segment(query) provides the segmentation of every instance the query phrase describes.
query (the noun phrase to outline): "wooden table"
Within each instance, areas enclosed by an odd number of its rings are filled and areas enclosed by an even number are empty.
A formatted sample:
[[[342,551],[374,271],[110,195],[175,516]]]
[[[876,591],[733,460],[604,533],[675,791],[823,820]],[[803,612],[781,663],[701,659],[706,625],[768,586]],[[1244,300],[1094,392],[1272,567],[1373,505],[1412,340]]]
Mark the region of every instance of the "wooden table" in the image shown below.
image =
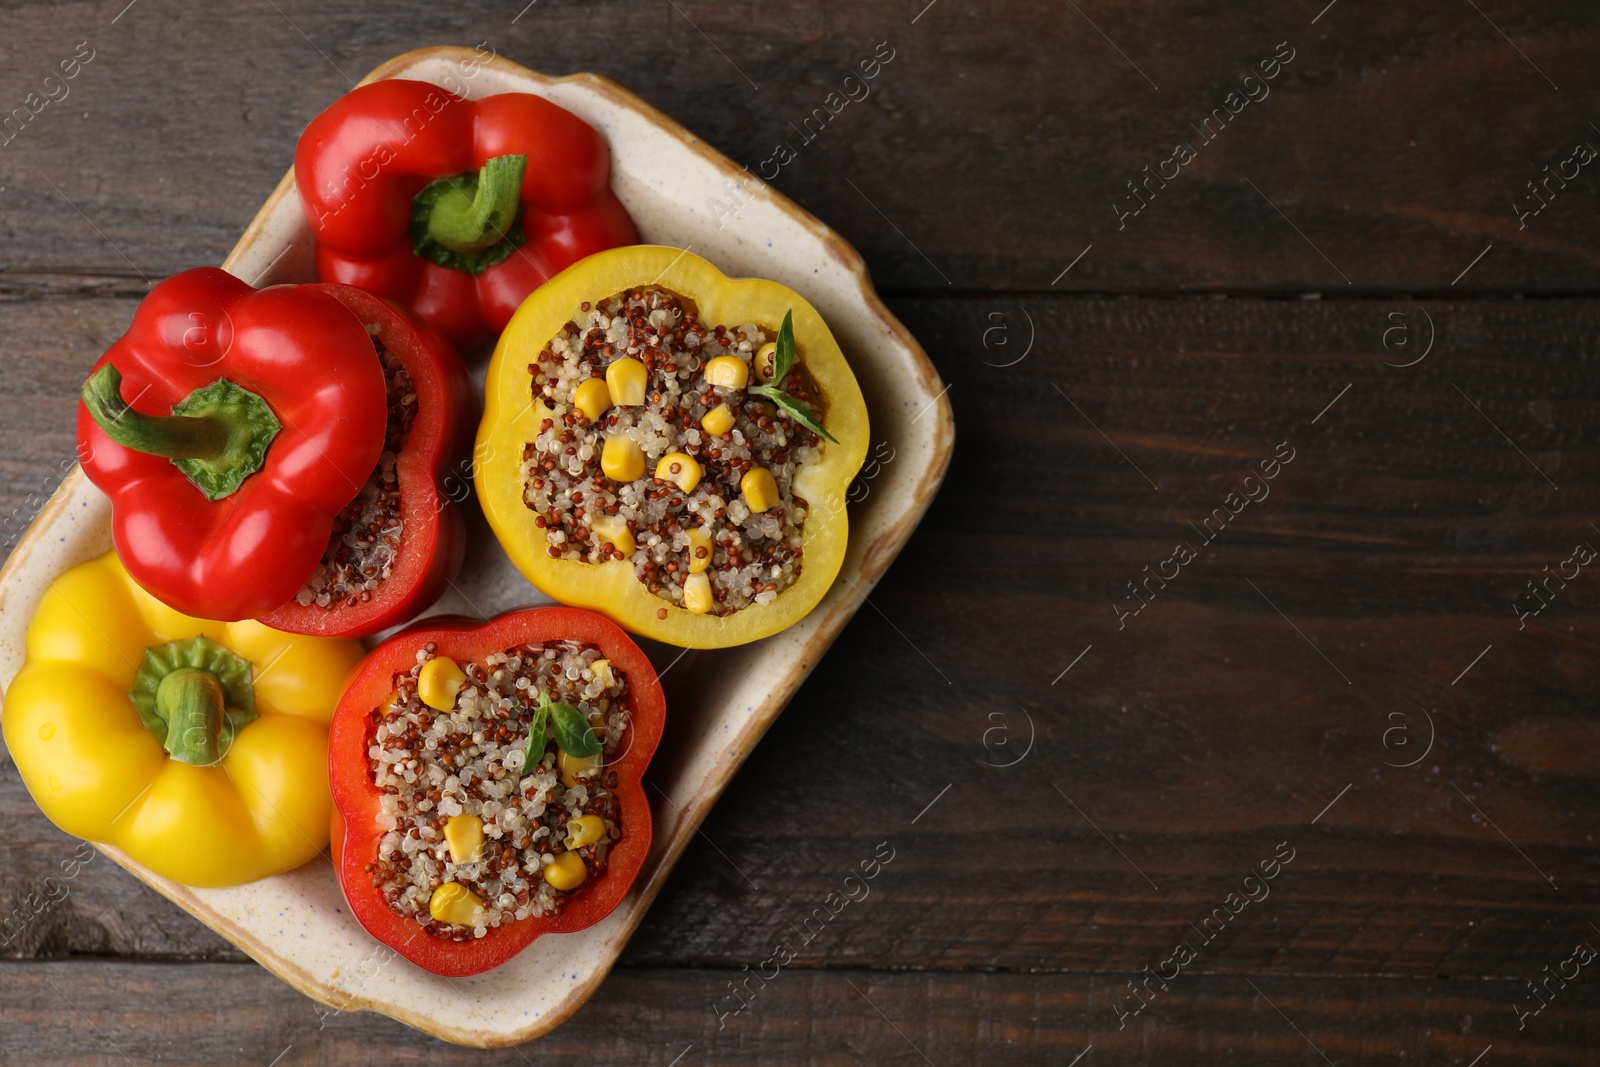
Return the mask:
[[[75,388],[154,279],[221,258],[283,171],[306,121],[380,60],[427,43],[479,44],[545,71],[593,70],[617,79],[754,169],[787,141],[797,153],[772,182],[863,250],[880,287],[949,382],[960,441],[944,492],[888,577],[741,772],[605,986],[573,1020],[537,1044],[489,1053],[448,1047],[379,1017],[324,1012],[102,859],[35,914],[30,902],[78,845],[40,817],[9,762],[0,768],[0,913],[29,918],[0,949],[0,1058],[8,1063],[844,1064],[1594,1064],[1600,919],[1600,724],[1594,712],[1600,575],[1574,562],[1574,545],[1600,545],[1599,178],[1574,146],[1600,144],[1593,72],[1600,8],[1574,1],[1195,3],[949,0],[862,4],[510,3],[468,11],[410,0],[347,10],[295,0],[238,5],[112,0],[0,11],[0,108],[19,106],[74,49],[94,58],[0,150],[0,483],[8,546],[71,461]],[[885,840],[894,860],[739,1012],[730,992]],[[794,131],[879,46],[892,60],[807,144]]]

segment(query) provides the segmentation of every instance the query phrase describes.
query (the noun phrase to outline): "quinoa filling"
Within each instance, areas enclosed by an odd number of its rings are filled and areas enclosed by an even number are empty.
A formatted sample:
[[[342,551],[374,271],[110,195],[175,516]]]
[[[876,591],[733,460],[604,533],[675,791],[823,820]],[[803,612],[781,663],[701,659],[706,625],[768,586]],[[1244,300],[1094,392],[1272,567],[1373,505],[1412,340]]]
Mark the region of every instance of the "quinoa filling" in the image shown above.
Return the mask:
[[[627,681],[593,646],[571,641],[518,646],[458,667],[466,675],[449,712],[424,703],[418,680],[438,649],[433,642],[418,651],[414,668],[395,677],[392,703],[372,711],[368,753],[372,782],[382,793],[378,822],[386,831],[366,872],[392,910],[419,923],[429,934],[457,941],[471,940],[506,922],[561,913],[565,899],[582,888],[556,888],[563,880],[584,883],[603,872],[612,843],[621,838],[615,771],[607,769],[628,727]],[[603,753],[578,761],[563,753],[548,729],[531,744],[536,753],[525,771],[523,760],[541,695],[581,711],[601,744]],[[440,888],[471,904],[451,922],[438,917]]]
[[[298,604],[334,610],[368,601],[381,583],[390,577],[403,534],[401,495],[396,468],[397,456],[405,446],[419,406],[413,380],[399,360],[375,335],[372,340],[384,374],[387,394],[387,417],[384,449],[373,472],[356,496],[337,515],[324,555],[294,598]]]
[[[584,304],[529,366],[532,395],[553,411],[523,452],[524,503],[535,512],[551,558],[597,563],[627,558],[638,581],[666,603],[719,616],[773,600],[803,573],[803,530],[809,503],[792,491],[799,468],[822,458],[823,440],[773,404],[748,392],[772,375],[769,340],[777,331],[750,322],[735,326],[702,324],[691,301],[661,288],[645,287]],[[813,406],[813,390],[798,361],[777,386],[794,399]],[[619,373],[625,369],[644,381],[641,392],[617,396]],[[768,494],[747,492],[748,477],[769,473]],[[620,463],[606,469],[614,451],[637,456],[632,468]]]

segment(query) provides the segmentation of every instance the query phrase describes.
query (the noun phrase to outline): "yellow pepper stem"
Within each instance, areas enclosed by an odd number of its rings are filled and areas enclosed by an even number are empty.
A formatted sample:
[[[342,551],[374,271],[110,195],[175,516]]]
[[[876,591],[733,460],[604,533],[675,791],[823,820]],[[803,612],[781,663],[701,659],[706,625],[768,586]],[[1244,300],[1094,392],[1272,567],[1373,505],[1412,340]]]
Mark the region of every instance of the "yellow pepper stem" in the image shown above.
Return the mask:
[[[220,760],[219,744],[225,716],[225,696],[219,680],[208,671],[196,668],[180,668],[165,676],[158,685],[156,695],[157,710],[167,722],[167,733],[163,741],[165,748],[174,759],[197,766],[211,766]]]
[[[210,766],[220,762],[229,750],[238,731],[258,716],[254,708],[253,669],[249,661],[209,638],[198,636],[148,648],[128,696],[146,729],[161,742],[171,758],[196,766]]]

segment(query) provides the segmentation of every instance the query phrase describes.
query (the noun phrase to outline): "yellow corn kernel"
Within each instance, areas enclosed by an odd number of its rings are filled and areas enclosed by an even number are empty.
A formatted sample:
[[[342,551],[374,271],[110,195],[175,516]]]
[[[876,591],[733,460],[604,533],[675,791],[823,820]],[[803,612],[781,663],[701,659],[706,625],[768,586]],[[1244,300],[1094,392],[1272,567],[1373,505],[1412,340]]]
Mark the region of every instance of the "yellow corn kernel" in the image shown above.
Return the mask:
[[[618,406],[638,406],[644,404],[647,385],[647,373],[643,363],[636,359],[626,357],[614,361],[606,368],[605,377],[611,401]]]
[[[643,476],[646,465],[645,455],[636,442],[624,434],[615,434],[606,438],[602,451],[601,468],[607,476],[616,482],[630,482]]]
[[[554,860],[543,868],[543,877],[556,890],[571,890],[576,888],[586,880],[588,875],[587,869],[581,857],[575,852],[568,851],[557,855]]]
[[[604,687],[610,688],[614,683],[615,677],[610,661],[605,659],[597,659],[590,664],[590,668],[596,680]]]
[[[483,901],[479,896],[459,883],[449,882],[439,886],[430,897],[429,910],[431,917],[438,921],[464,926],[476,926],[480,920],[483,910]]]
[[[724,403],[710,411],[702,418],[701,425],[706,432],[715,437],[720,437],[726,434],[733,428],[735,421],[735,414],[728,404]]]
[[[600,516],[591,521],[589,526],[600,542],[609,543],[624,556],[630,556],[634,553],[636,546],[635,538],[626,525],[626,521],[619,516]]]
[[[712,537],[704,527],[697,527],[687,531],[689,542],[689,564],[691,573],[698,573],[707,570],[711,563],[714,550]]]
[[[425,663],[419,672],[418,683],[418,695],[427,706],[436,710],[449,711],[454,707],[456,695],[467,680],[466,676],[454,660],[444,656],[436,656]]]
[[[776,346],[775,342],[767,342],[758,349],[754,362],[757,377],[764,382],[771,379],[775,370]]]
[[[454,864],[478,863],[482,858],[484,839],[482,820],[477,816],[464,813],[449,817],[443,831]]]
[[[604,764],[604,758],[602,752],[588,757],[575,757],[558,748],[557,761],[563,784],[570,788],[576,784],[579,777],[593,779]]]
[[[567,833],[565,844],[566,848],[571,849],[581,848],[599,841],[605,834],[604,820],[598,815],[586,814],[571,819],[566,823]]]
[[[575,405],[591,423],[598,421],[612,405],[610,389],[604,379],[591,377],[579,384],[575,391],[574,398]]]
[[[662,456],[655,470],[655,479],[674,483],[684,492],[692,492],[702,479],[702,469],[700,464],[692,457],[682,452],[669,452]]]
[[[723,388],[742,389],[747,385],[749,369],[742,359],[728,354],[714,358],[707,362],[704,369],[706,380],[710,385]]]
[[[741,479],[741,491],[745,502],[752,512],[759,513],[765,512],[778,505],[780,501],[777,485],[774,477],[768,469],[760,467],[752,467]]]
[[[689,574],[684,583],[684,607],[691,612],[702,614],[710,611],[714,604],[714,599],[708,575],[702,572]]]

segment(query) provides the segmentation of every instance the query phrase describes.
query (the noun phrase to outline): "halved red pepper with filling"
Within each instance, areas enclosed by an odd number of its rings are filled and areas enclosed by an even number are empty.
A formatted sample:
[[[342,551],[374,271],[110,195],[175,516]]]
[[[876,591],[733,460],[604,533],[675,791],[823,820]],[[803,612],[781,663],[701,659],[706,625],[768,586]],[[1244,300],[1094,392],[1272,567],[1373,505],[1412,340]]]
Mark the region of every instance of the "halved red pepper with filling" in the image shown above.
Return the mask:
[[[581,930],[610,915],[633,885],[651,845],[651,816],[641,777],[663,733],[665,702],[656,673],[642,650],[613,622],[584,609],[553,607],[510,612],[485,622],[454,617],[430,619],[389,639],[368,655],[352,677],[333,719],[329,744],[333,856],[343,892],[357,921],[378,940],[429,972],[451,977],[477,974],[504,963],[543,934]]]
[[[193,268],[160,282],[140,304],[127,331],[101,358],[84,386],[76,423],[79,451],[86,475],[112,499],[114,544],[129,573],[144,589],[187,616],[232,621],[257,617],[290,597],[313,568],[337,515],[372,471],[383,446],[385,383],[362,323],[328,292],[305,286],[275,286],[259,291],[216,268]]]
[[[466,535],[464,508],[441,487],[450,474],[464,475],[475,426],[474,386],[462,361],[445,339],[413,315],[384,299],[349,286],[323,283],[304,287],[334,296],[367,327],[384,370],[388,403],[384,451],[360,491],[338,514],[322,558],[293,598],[260,619],[271,627],[295,633],[345,637],[367,636],[411,619],[438,598],[463,565]]]

